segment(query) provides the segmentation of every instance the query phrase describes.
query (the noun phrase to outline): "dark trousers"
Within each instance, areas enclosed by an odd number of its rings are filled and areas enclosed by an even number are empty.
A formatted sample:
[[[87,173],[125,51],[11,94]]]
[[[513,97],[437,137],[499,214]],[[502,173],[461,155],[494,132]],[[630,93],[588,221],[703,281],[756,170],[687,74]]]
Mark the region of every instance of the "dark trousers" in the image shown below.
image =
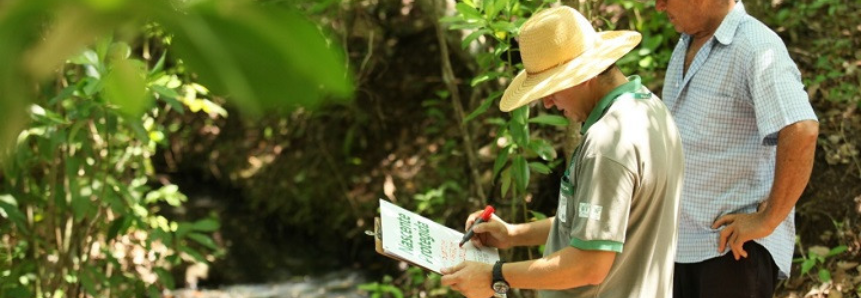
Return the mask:
[[[776,287],[779,271],[770,254],[764,247],[757,243],[750,241],[742,245],[749,256],[736,261],[731,251],[723,256],[696,263],[675,263],[673,298],[772,298]]]

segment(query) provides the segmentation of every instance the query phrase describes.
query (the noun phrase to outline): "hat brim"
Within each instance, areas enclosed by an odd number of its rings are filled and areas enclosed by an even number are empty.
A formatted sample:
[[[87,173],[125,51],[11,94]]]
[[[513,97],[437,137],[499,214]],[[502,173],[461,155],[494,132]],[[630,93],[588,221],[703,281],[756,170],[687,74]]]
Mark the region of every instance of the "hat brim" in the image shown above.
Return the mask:
[[[536,74],[527,74],[525,70],[520,72],[506,89],[499,106],[502,111],[509,112],[534,101],[564,89],[578,85],[602,72],[634,48],[641,40],[641,35],[633,31],[609,31],[597,33],[600,40],[594,48],[567,62]]]

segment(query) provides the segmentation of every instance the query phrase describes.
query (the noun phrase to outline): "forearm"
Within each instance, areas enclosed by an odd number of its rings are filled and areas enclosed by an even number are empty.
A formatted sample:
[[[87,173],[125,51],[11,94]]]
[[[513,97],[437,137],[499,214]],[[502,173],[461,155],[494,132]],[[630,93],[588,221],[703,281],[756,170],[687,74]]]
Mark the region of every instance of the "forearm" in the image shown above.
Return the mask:
[[[810,120],[795,123],[786,127],[779,132],[777,150],[775,174],[771,192],[764,212],[768,224],[773,228],[777,227],[789,214],[805,188],[809,180],[813,165],[816,142],[818,134],[818,122]]]
[[[513,240],[513,246],[533,246],[545,244],[555,217],[551,217],[546,219],[533,222],[513,225],[509,232]]]
[[[506,263],[503,267],[503,275],[513,288],[530,289],[569,289],[589,285],[600,284],[607,275],[615,259],[616,252],[598,251],[585,251],[572,247],[568,247],[544,258],[514,263]]]

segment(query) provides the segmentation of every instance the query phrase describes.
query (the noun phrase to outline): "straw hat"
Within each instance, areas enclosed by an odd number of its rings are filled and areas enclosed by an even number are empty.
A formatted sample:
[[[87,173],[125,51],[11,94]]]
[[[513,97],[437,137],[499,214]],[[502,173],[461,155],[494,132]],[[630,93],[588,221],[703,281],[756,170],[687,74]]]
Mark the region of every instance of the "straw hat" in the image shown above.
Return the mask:
[[[507,112],[564,89],[577,85],[598,75],[635,47],[641,41],[641,35],[633,31],[618,31],[596,32],[587,19],[575,9],[564,6],[544,10],[534,15],[522,26],[519,41],[522,60],[525,69],[518,74],[505,91],[500,103],[500,110]]]

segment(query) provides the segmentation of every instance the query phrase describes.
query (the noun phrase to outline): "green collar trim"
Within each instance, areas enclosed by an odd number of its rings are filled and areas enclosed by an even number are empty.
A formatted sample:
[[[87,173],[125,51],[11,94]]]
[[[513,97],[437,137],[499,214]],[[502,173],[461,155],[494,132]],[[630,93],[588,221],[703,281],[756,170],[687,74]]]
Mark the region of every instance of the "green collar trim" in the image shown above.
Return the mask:
[[[581,135],[584,135],[588,129],[602,117],[613,103],[624,94],[629,93],[636,93],[642,86],[640,77],[636,75],[628,77],[629,82],[623,84],[617,87],[598,101],[594,109],[590,113],[585,122],[581,128]]]

